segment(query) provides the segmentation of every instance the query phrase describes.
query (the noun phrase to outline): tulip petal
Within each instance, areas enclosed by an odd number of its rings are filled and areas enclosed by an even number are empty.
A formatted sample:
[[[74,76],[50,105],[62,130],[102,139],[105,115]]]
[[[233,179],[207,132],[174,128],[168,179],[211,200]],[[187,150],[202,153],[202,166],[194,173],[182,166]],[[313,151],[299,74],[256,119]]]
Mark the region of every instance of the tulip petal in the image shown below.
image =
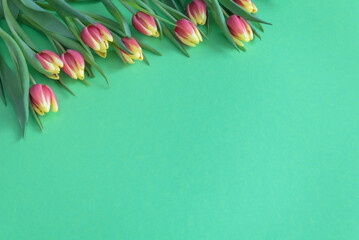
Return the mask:
[[[101,34],[105,39],[106,40],[112,42],[113,42],[113,37],[106,27],[105,27],[102,25],[98,23],[94,23],[94,27],[95,25],[99,30],[101,33]]]

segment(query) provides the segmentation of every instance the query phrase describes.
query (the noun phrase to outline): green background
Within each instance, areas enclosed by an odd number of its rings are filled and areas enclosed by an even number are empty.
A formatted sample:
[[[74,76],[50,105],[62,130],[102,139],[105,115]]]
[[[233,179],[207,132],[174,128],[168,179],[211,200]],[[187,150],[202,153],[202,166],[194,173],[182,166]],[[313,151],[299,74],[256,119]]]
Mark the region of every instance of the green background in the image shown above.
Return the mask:
[[[247,53],[234,52],[212,20],[210,37],[197,47],[188,50],[192,58],[186,58],[167,40],[142,38],[163,53],[162,58],[149,53],[150,67],[141,62],[127,67],[111,52],[106,61],[98,59],[109,78],[112,86],[109,90],[99,75],[94,79],[89,79],[90,87],[69,79],[64,80],[77,95],[73,97],[52,82],[36,75],[38,82],[47,83],[54,89],[59,101],[59,112],[42,117],[46,132],[41,133],[32,119],[28,125],[25,140],[19,137],[20,131],[13,109],[0,104],[0,140],[1,144],[0,179],[0,239],[156,239],[163,240],[206,239],[210,240],[235,239],[347,239],[359,239],[359,175],[359,125],[358,22],[359,2],[355,0],[346,2],[321,0],[284,1],[274,0],[256,0],[260,18],[273,22],[273,26],[266,26],[262,41],[256,40],[247,45]],[[104,7],[95,4],[79,8],[105,13]],[[37,33],[31,32],[38,43],[48,43]]]

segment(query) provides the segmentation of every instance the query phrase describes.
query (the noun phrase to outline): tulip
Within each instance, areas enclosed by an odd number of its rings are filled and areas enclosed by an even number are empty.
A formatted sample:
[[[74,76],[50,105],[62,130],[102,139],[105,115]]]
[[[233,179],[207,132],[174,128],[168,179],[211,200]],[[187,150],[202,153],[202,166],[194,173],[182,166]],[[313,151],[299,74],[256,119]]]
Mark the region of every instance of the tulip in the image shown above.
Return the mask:
[[[36,84],[35,84],[30,87],[29,92],[30,102],[35,112],[42,116],[50,111],[50,105],[53,112],[57,112],[58,110],[58,104],[55,95],[51,89],[51,88],[46,85]]]
[[[147,14],[141,11],[138,11],[132,18],[132,24],[135,29],[139,32],[143,34],[148,36],[159,37],[159,33],[158,32],[156,23],[153,17],[153,16]]]
[[[84,78],[84,73],[85,63],[83,58],[81,54],[78,52],[74,50],[67,50],[67,52],[62,54],[61,58],[64,64],[63,68],[62,68],[64,72],[72,78],[74,79],[78,79],[83,80]]]
[[[95,53],[104,58],[105,58],[107,54],[107,50],[109,47],[108,41],[111,42],[113,41],[113,38],[111,34],[107,29],[107,28],[102,25],[98,23],[94,23],[93,25],[91,24],[86,27],[85,26],[81,32],[81,38],[85,44],[91,48],[95,51]]]
[[[36,54],[35,56],[38,60],[42,66],[49,74],[46,74],[46,76],[52,79],[56,79],[55,80],[59,79],[60,68],[63,67],[63,63],[59,56],[54,53],[54,52],[47,50],[43,50]]]
[[[251,0],[234,0],[235,2],[236,3],[248,12],[251,13],[255,13],[257,12],[257,8],[256,7]]]
[[[242,42],[240,41],[248,42],[253,39],[253,33],[251,28],[247,22],[241,17],[240,16],[232,15],[226,21],[226,23],[235,43],[239,46],[244,46]]]
[[[202,0],[193,0],[192,2],[188,4],[186,9],[187,15],[191,20],[192,22],[196,24],[203,25],[206,23],[207,17],[206,5],[205,4]]]
[[[135,62],[132,60],[138,60],[142,61],[143,59],[142,49],[141,48],[135,39],[133,38],[123,37],[121,40],[126,47],[131,53],[132,54],[130,54],[126,52],[121,49],[119,49],[124,60],[128,63],[132,64]]]
[[[175,25],[174,32],[177,38],[184,44],[188,46],[194,47],[201,42],[202,42],[202,38],[200,33],[198,29],[195,24],[188,20],[184,19],[179,19],[176,23]]]

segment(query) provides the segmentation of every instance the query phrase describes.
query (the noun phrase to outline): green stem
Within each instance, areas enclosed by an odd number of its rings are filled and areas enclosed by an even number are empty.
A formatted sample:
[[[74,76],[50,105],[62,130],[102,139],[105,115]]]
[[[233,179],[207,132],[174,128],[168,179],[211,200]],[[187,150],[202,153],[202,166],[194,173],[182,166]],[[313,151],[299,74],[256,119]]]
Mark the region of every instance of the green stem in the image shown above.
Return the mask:
[[[74,18],[74,19],[80,26],[84,28],[85,27],[86,27],[78,18]]]
[[[29,77],[32,83],[35,84],[36,84],[36,82],[31,74],[29,74]]]
[[[119,2],[129,11],[134,15],[135,15],[135,13],[125,2],[121,1]]]
[[[177,19],[175,18],[165,9],[156,1],[158,0],[153,0],[153,3],[166,15],[172,20],[175,22],[177,22]]]
[[[63,54],[64,53],[66,52],[66,51],[62,44],[58,41],[55,39],[53,39],[54,43],[59,47]]]

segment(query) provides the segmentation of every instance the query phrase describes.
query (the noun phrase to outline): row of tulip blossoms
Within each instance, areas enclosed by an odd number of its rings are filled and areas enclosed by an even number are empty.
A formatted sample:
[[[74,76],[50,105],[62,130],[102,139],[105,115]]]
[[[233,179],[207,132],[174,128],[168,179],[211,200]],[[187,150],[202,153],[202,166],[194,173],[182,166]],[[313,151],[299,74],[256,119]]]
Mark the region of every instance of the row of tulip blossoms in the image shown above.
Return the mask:
[[[210,14],[229,42],[235,49],[245,51],[244,42],[249,42],[255,37],[261,38],[258,32],[263,31],[262,24],[269,24],[256,16],[257,8],[251,0],[195,0],[191,1],[181,0],[118,0],[117,5],[111,0],[98,0],[108,10],[109,16],[105,16],[90,12],[75,10],[73,2],[91,3],[97,0],[49,0],[44,1],[24,0],[0,0],[1,17],[7,21],[8,29],[0,29],[0,36],[5,42],[10,54],[12,62],[6,61],[0,54],[0,96],[4,103],[9,99],[14,107],[24,136],[25,126],[31,112],[39,126],[43,129],[40,117],[52,109],[53,113],[58,111],[58,103],[53,90],[47,85],[37,84],[29,72],[29,68],[40,73],[45,77],[55,80],[59,86],[73,94],[60,77],[61,70],[71,78],[80,80],[86,83],[85,76],[94,77],[93,69],[97,70],[110,85],[105,74],[95,60],[93,53],[105,59],[110,45],[125,63],[132,64],[136,61],[148,61],[143,52],[145,50],[161,55],[158,51],[145,43],[135,38],[135,34],[142,34],[150,37],[159,38],[165,36],[184,54],[188,57],[187,46],[194,47],[202,42],[208,32],[209,27],[208,20]],[[25,24],[46,36],[54,49],[40,49],[32,39],[23,29]],[[129,11],[132,15],[131,23],[136,33],[130,31],[129,23],[123,15],[123,11]]]

